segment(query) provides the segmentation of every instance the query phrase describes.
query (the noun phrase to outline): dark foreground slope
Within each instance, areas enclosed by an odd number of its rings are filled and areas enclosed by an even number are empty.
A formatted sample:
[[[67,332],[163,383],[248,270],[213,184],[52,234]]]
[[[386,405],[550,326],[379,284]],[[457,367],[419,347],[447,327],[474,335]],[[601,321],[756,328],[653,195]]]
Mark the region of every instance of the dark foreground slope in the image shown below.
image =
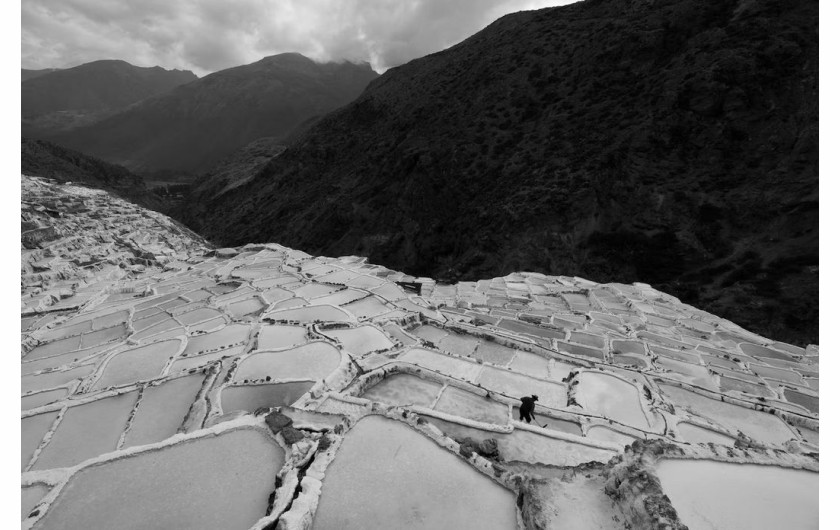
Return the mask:
[[[299,54],[288,53],[265,58],[255,63],[217,72],[157,97],[150,99],[106,120],[54,138],[56,142],[125,166],[133,170],[145,172],[169,170],[199,173],[211,169],[217,161],[256,139],[271,136],[284,137],[303,121],[315,115],[324,114],[352,101],[377,74],[367,64],[337,63],[318,64]]]
[[[189,71],[167,70],[160,67],[139,67],[120,60],[101,60],[62,70],[22,71],[21,98],[22,126],[24,135],[46,135],[93,122],[127,106],[154,95],[169,91],[175,87],[196,80],[196,75]]]
[[[457,46],[388,71],[350,105],[325,117],[248,183],[203,206],[208,213],[188,220],[205,235],[225,244],[270,240],[321,255],[361,254],[395,269],[445,279],[473,279],[522,270],[581,276],[600,281],[642,281],[775,339],[800,343],[817,342],[818,258],[818,94],[817,1],[670,0],[639,2],[590,0],[568,6],[506,16]]]
[[[59,182],[71,182],[109,191],[125,199],[145,207],[165,212],[165,205],[162,200],[147,189],[142,178],[132,173],[125,168],[41,140],[22,138],[21,145],[21,172],[26,175],[53,179]]]

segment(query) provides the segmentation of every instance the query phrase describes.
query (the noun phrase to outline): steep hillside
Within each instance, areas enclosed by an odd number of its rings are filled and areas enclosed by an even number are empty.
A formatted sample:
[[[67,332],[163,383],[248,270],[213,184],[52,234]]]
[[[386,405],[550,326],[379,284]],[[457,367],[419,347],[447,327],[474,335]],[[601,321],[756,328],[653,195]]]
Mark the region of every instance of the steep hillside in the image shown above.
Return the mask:
[[[121,60],[101,60],[62,70],[48,71],[34,71],[37,75],[27,79],[26,71],[22,70],[21,101],[23,135],[45,136],[55,132],[93,122],[127,106],[154,95],[169,91],[177,86],[193,81],[198,78],[191,71],[167,70],[160,67],[138,67]]]
[[[457,46],[388,71],[349,106],[323,118],[247,184],[210,203],[206,216],[187,220],[198,230],[225,245],[267,239],[327,255],[360,254],[393,268],[449,280],[485,277],[520,270],[585,276],[600,281],[642,281],[774,338],[800,343],[817,341],[818,259],[818,5],[816,1],[589,0],[568,6],[507,15]]]
[[[150,99],[106,120],[55,138],[56,142],[128,167],[133,170],[148,172],[164,169],[199,173],[210,170],[216,162],[255,139],[270,136],[284,137],[305,120],[315,115],[327,113],[353,100],[377,74],[367,64],[337,63],[318,64],[301,55],[289,53],[265,58],[255,63],[217,72],[158,97]]]
[[[25,175],[53,179],[59,182],[71,182],[109,191],[136,204],[157,210],[164,210],[165,206],[159,197],[152,194],[146,187],[143,179],[124,168],[41,140],[22,138],[21,145],[21,172]]]

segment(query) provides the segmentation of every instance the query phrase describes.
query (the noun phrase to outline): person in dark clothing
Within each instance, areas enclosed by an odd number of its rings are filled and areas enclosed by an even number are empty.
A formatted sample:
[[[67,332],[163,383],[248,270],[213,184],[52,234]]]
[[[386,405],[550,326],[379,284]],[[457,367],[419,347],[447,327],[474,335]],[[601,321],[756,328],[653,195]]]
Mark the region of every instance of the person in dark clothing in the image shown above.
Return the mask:
[[[520,411],[520,421],[524,420],[528,423],[530,423],[532,419],[535,419],[534,412],[535,406],[535,402],[538,401],[538,396],[534,395],[528,397],[524,397],[520,398],[522,404],[519,409]]]

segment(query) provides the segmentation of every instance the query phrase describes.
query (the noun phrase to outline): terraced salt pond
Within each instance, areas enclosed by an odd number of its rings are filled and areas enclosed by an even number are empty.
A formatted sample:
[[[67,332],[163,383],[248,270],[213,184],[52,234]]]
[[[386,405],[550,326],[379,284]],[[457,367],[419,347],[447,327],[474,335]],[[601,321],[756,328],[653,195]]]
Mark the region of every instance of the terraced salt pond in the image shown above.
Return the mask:
[[[261,380],[269,377],[273,380],[286,380],[295,379],[318,380],[326,377],[337,368],[341,357],[340,352],[333,346],[324,342],[315,342],[296,348],[279,352],[261,352],[252,354],[240,362],[235,375],[235,381],[254,380]]]
[[[600,425],[594,425],[587,430],[586,437],[598,441],[613,443],[623,446],[632,444],[637,439],[633,437],[616,431],[607,427]]]
[[[435,405],[434,410],[462,417],[481,422],[503,425],[507,425],[509,421],[509,415],[508,406],[501,404],[490,399],[452,386],[446,386]]]
[[[258,349],[279,349],[305,343],[307,331],[305,327],[297,326],[275,325],[264,325],[260,330],[257,342]]]
[[[65,413],[52,437],[35,462],[32,469],[45,469],[74,466],[89,458],[115,450],[125,429],[130,412],[137,400],[137,392],[133,391],[118,396],[106,398],[69,408]]]
[[[338,340],[347,351],[353,354],[362,355],[374,351],[391,349],[394,345],[388,337],[376,327],[366,325],[355,328],[347,329],[341,329],[323,330],[320,332],[327,336]]]
[[[171,357],[177,354],[182,345],[182,340],[169,340],[154,343],[138,348],[124,351],[117,354],[106,362],[104,371],[92,388],[93,391],[110,387],[151,379],[159,376]]]
[[[245,350],[245,346],[237,346],[225,349],[211,353],[207,353],[199,355],[187,357],[185,358],[181,357],[174,361],[168,371],[171,374],[175,374],[181,371],[189,370],[210,364],[225,358],[233,357],[241,355]]]
[[[734,433],[741,431],[748,436],[765,443],[780,445],[795,436],[788,426],[781,419],[774,415],[749,409],[728,403],[714,400],[680,388],[667,385],[661,385],[662,392],[676,404],[698,415],[711,420]]]
[[[361,397],[391,405],[413,405],[431,407],[442,387],[439,383],[408,374],[396,374],[388,377],[366,391]]]
[[[57,412],[49,412],[23,418],[21,421],[21,469],[26,468],[36,450],[37,450],[45,435],[50,429],[60,414]]]
[[[284,383],[249,385],[243,385],[229,386],[224,388],[221,395],[221,403],[224,413],[240,410],[251,412],[264,407],[289,407],[313,387],[314,381],[301,381]]]
[[[326,305],[314,305],[300,308],[275,310],[266,314],[265,318],[277,321],[295,321],[303,323],[322,322],[336,321],[339,322],[351,322],[355,320],[346,313],[335,307]]]
[[[733,446],[735,442],[735,439],[715,431],[686,422],[680,422],[677,427],[684,440],[691,443],[712,443]]]
[[[238,344],[247,340],[250,335],[250,326],[243,324],[232,324],[221,330],[202,335],[194,336],[189,338],[188,343],[183,353],[187,355],[191,355],[207,351],[226,347]]]
[[[30,410],[60,400],[68,394],[68,390],[62,388],[29,395],[21,398],[21,410]]]
[[[578,402],[586,411],[602,415],[628,425],[642,429],[649,428],[648,421],[641,407],[639,393],[636,387],[623,379],[604,373],[583,372],[579,374],[576,398]]]
[[[509,530],[516,527],[515,497],[512,493],[476,471],[454,455],[442,450],[432,441],[399,422],[373,416],[361,419],[348,433],[327,471],[313,525],[313,529],[358,528],[391,530],[397,528],[434,530],[448,528]]]
[[[518,399],[526,395],[535,394],[539,396],[538,405],[556,409],[565,408],[567,404],[567,392],[565,386],[533,379],[524,375],[504,370],[497,369],[485,366],[477,379],[478,384],[494,392],[498,392],[514,399]]]
[[[72,381],[86,377],[95,370],[93,365],[86,365],[78,367],[35,375],[26,375],[21,378],[21,392],[25,394],[30,392],[51,389],[62,386]]]
[[[124,446],[142,445],[161,441],[177,433],[198,393],[205,378],[201,375],[194,375],[170,380],[159,385],[149,386],[144,389],[139,406],[132,420],[130,429],[126,435]]]
[[[725,463],[709,461],[665,460],[658,464],[656,472],[661,481],[664,492],[671,500],[682,522],[693,530],[741,529],[746,530],[759,530],[816,529],[819,525],[818,495],[819,475],[813,472],[758,465]]]
[[[21,520],[25,519],[36,505],[43,499],[50,490],[50,488],[41,484],[36,484],[36,485],[21,488]]]
[[[269,496],[274,489],[275,475],[285,460],[284,450],[261,430],[247,428],[201,438],[97,465],[92,465],[75,474],[34,528],[39,529],[66,528],[102,528],[147,529],[152,519],[155,528],[201,529],[214,528],[248,528],[265,514]]]
[[[265,430],[261,409],[279,406],[305,438],[295,445],[294,467],[283,478],[278,505],[256,528],[308,528],[314,511],[318,528],[383,526],[387,528],[521,526],[609,528],[629,525],[622,514],[647,507],[630,476],[629,495],[614,499],[604,493],[634,465],[662,458],[718,458],[817,470],[819,462],[819,350],[775,343],[642,284],[598,284],[581,278],[527,273],[449,285],[387,269],[357,257],[316,257],[272,243],[216,250],[165,218],[94,190],[22,177],[22,223],[69,234],[21,248],[21,408],[22,513],[38,510],[23,526],[82,528],[248,528],[266,513],[282,453]],[[455,446],[399,408],[408,406],[455,439],[497,440],[501,461],[490,464],[478,457],[462,458]],[[518,422],[519,397],[539,394],[535,423]],[[764,486],[742,485],[726,494],[742,502]],[[258,441],[225,442],[237,428],[257,433]],[[519,482],[517,472],[560,479],[552,482]],[[758,443],[730,447],[739,431]],[[521,519],[517,520],[515,498],[523,493]],[[138,249],[147,258],[142,271],[135,263]],[[233,479],[223,473],[231,455],[241,460],[228,466]],[[727,480],[727,473],[714,469],[719,483]],[[38,202],[63,215],[47,215]],[[812,503],[817,491],[803,484]],[[651,514],[659,524],[668,510]],[[572,468],[596,461],[604,467]],[[775,475],[765,482],[790,482]],[[778,417],[755,409],[779,410]],[[167,446],[149,454],[151,444]],[[304,476],[301,490],[292,483]]]

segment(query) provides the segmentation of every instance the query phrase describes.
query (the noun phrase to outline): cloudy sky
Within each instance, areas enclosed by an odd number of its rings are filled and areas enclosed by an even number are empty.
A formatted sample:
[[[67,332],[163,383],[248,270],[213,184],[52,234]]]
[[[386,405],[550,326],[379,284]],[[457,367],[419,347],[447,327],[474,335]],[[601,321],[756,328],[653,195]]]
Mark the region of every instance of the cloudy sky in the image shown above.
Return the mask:
[[[267,55],[295,51],[320,61],[335,60],[368,61],[379,71],[448,47],[464,39],[506,13],[571,3],[571,0],[25,0],[21,4],[22,11],[21,44],[22,67],[34,69],[53,67],[66,68],[99,59],[122,59],[139,66],[159,65],[168,68],[190,69],[200,76],[222,69],[256,61]]]

